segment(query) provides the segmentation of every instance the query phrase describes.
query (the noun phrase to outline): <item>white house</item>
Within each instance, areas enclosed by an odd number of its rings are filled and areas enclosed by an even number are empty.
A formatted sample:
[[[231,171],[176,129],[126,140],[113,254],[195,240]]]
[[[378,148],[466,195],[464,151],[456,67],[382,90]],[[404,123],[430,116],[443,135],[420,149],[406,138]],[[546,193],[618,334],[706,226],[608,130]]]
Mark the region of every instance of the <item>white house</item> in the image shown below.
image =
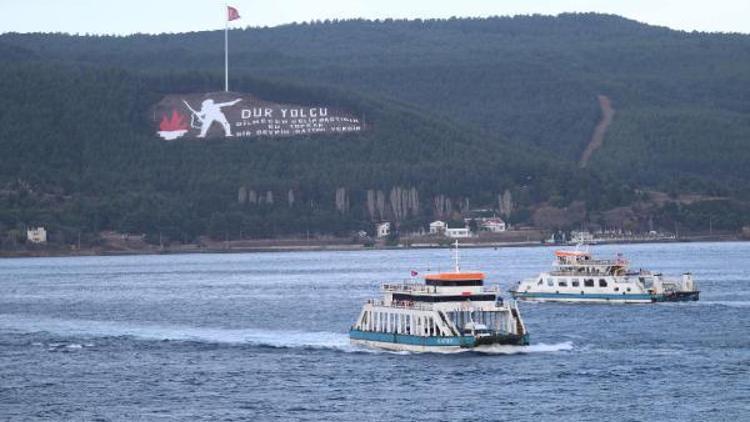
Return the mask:
[[[458,228],[453,228],[445,227],[445,236],[452,238],[466,238],[471,237],[471,232],[468,227]]]
[[[32,243],[38,244],[42,244],[47,242],[47,235],[46,231],[44,227],[39,227],[35,228],[27,228],[27,240]]]
[[[386,237],[390,235],[391,233],[391,223],[389,222],[383,222],[376,225],[376,236],[379,238]]]
[[[582,243],[593,242],[594,238],[593,234],[588,231],[571,231],[571,243]]]
[[[477,219],[477,225],[480,231],[481,230],[495,233],[504,232],[508,229],[507,228],[506,224],[501,218],[495,217],[491,218],[485,218]]]
[[[429,233],[432,234],[442,234],[444,233],[447,226],[445,222],[438,220],[436,220],[429,224]]]

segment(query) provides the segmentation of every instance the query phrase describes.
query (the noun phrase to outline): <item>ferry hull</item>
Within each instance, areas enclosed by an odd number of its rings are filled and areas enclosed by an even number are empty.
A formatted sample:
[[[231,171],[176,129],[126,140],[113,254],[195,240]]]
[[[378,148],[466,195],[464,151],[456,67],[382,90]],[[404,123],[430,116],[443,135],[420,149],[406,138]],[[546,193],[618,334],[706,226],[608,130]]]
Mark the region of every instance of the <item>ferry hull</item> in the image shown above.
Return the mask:
[[[504,335],[499,335],[479,337],[475,339],[475,346],[492,345],[511,345],[524,346],[529,345],[529,338],[528,334],[521,335],[509,334]]]
[[[351,330],[349,334],[351,343],[357,345],[394,351],[429,352],[456,352],[474,348],[478,346],[498,344],[507,345],[529,345],[528,335],[501,335],[481,337],[467,336],[454,336],[450,337],[438,336],[418,336],[376,332],[370,332],[358,330]]]
[[[689,292],[675,292],[670,294],[664,295],[661,301],[670,302],[681,302],[694,301],[698,301],[700,292],[698,291],[691,291]]]
[[[550,293],[518,292],[512,291],[511,293],[514,299],[532,302],[565,302],[588,303],[643,303],[664,302],[695,301],[699,300],[699,292],[678,292],[670,294],[661,294],[657,295],[647,294],[628,294],[624,295],[612,294],[585,294],[563,293]]]

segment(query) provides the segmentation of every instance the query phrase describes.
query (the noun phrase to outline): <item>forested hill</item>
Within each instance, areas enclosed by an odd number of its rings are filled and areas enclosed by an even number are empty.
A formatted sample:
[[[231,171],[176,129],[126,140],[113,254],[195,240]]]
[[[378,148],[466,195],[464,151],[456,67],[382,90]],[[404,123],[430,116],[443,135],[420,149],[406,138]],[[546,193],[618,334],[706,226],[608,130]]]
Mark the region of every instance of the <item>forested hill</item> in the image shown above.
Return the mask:
[[[231,35],[233,69],[260,77],[345,87],[360,92],[393,97],[484,129],[486,136],[501,136],[520,145],[534,144],[575,161],[584,150],[599,114],[596,95],[607,95],[619,113],[604,148],[612,147],[612,154],[597,154],[591,164],[615,168],[623,177],[639,174],[638,183],[653,183],[664,175],[691,175],[721,177],[721,184],[734,179],[738,169],[747,168],[737,155],[732,141],[724,151],[711,140],[747,137],[750,84],[750,36],[678,32],[642,24],[615,16],[591,14],[572,14],[555,17],[530,17],[412,21],[351,21],[280,26],[275,28],[236,30]],[[5,35],[0,41],[51,58],[134,68],[140,71],[220,70],[223,65],[223,32],[219,31],[172,35],[117,37],[83,37],[52,35]],[[713,156],[709,162],[702,152],[710,143]],[[672,133],[663,143],[651,138],[660,137]],[[713,166],[715,158],[730,165]],[[688,128],[680,123],[683,118],[694,125]],[[639,153],[645,149],[658,154]],[[666,172],[654,174],[656,168]],[[606,159],[616,154],[617,160]]]
[[[452,202],[451,217],[458,218],[462,207],[498,207],[497,195],[507,191],[513,196],[513,222],[534,224],[533,214],[541,208],[584,210],[583,217],[556,219],[557,226],[599,222],[610,208],[633,206],[629,224],[640,226],[646,219],[657,224],[699,226],[709,213],[726,228],[741,228],[750,175],[750,35],[687,33],[645,25],[615,16],[592,14],[568,14],[555,17],[538,16],[506,18],[396,21],[353,20],[230,31],[233,89],[282,100],[347,104],[376,123],[365,135],[279,141],[259,140],[236,144],[162,144],[151,136],[146,111],[165,92],[203,92],[219,89],[223,70],[223,31],[118,37],[51,34],[0,34],[2,180],[0,214],[3,231],[24,224],[55,224],[69,231],[113,229],[125,231],[170,232],[172,237],[187,238],[209,232],[215,235],[241,226],[258,236],[313,230],[345,232],[369,224],[373,219],[397,217],[405,227],[419,225],[436,215],[435,203]],[[577,168],[601,116],[599,96],[607,97],[615,115],[584,170]],[[282,212],[237,204],[243,188],[254,194],[272,192],[276,209],[296,193],[296,200]],[[724,201],[659,202],[659,208],[644,210],[649,189]],[[419,193],[420,203],[403,217],[389,196],[413,188]],[[368,195],[385,195],[388,211],[374,217],[366,205]],[[346,212],[336,208],[334,192],[342,187],[351,197]],[[76,210],[95,214],[76,219]],[[104,129],[111,124],[119,129],[116,134]]]

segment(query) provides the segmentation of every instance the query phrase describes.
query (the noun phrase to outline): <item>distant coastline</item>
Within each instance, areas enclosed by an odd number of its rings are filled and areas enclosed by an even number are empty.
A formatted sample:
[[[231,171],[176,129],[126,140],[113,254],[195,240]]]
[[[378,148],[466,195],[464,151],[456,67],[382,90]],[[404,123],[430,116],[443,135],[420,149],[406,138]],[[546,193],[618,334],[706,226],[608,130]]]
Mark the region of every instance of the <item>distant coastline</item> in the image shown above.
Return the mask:
[[[387,244],[382,241],[369,246],[343,238],[327,238],[323,239],[267,239],[219,242],[182,244],[163,246],[144,244],[129,248],[101,246],[85,247],[78,249],[68,247],[42,246],[12,251],[0,251],[0,258],[37,257],[109,256],[171,254],[236,253],[290,252],[315,251],[351,251],[415,249],[432,249],[449,248],[454,239],[443,239],[439,242],[413,242],[407,241],[396,244]],[[695,234],[682,236],[678,238],[666,238],[609,241],[601,240],[591,243],[593,245],[619,244],[668,243],[715,242],[747,241],[747,239],[737,234]],[[496,241],[484,239],[459,239],[462,248],[506,248],[547,246],[570,247],[571,243],[549,243],[537,240]]]

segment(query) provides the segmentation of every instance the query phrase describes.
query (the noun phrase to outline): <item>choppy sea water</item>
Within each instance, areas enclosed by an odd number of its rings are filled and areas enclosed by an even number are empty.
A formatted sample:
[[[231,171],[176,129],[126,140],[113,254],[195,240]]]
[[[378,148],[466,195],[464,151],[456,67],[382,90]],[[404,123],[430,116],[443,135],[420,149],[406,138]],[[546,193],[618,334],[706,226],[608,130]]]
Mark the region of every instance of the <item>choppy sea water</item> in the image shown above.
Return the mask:
[[[450,250],[410,250],[14,259],[0,259],[0,420],[281,420],[372,421],[417,420],[473,421],[498,420],[529,421],[750,420],[750,243],[691,243],[594,246],[594,254],[609,257],[621,251],[634,265],[675,275],[692,270],[702,290],[700,302],[650,305],[520,304],[533,345],[526,347],[506,346],[455,354],[417,354],[370,351],[350,346],[346,333],[365,300],[377,295],[380,282],[407,279],[411,269],[424,272],[451,269]],[[462,249],[462,268],[485,270],[489,283],[508,288],[514,282],[550,267],[553,248]]]

